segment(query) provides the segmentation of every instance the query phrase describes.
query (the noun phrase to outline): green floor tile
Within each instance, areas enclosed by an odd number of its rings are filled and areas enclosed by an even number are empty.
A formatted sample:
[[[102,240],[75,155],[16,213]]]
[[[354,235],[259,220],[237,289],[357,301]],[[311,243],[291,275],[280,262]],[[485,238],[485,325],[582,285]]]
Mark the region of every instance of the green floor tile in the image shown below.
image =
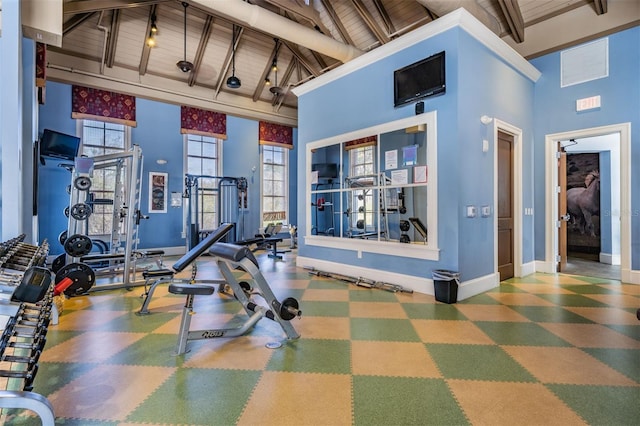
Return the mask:
[[[91,370],[95,368],[97,364],[91,363],[53,363],[40,361],[38,372],[34,381],[34,391],[44,396],[49,395]]]
[[[553,384],[545,385],[589,424],[594,425],[630,425],[637,424],[640,417],[640,387],[585,386]]]
[[[261,375],[259,371],[208,369],[188,368],[190,369],[180,369],[172,376],[143,403],[127,417],[126,421],[130,422],[168,424],[208,425],[228,425],[235,424],[241,413],[245,404]]]
[[[500,305],[500,302],[485,293],[481,293],[481,294],[473,296],[464,300],[456,302],[459,304],[469,304]]]
[[[468,320],[455,306],[455,304],[447,304],[437,303],[433,304],[419,303],[401,303],[402,306],[409,318],[414,319],[427,319],[450,320]]]
[[[135,313],[137,311],[131,311],[102,324],[95,328],[94,331],[135,332],[148,333],[163,325],[168,321],[180,316],[180,312],[171,313],[165,312],[154,312],[152,307],[149,315],[144,315],[140,316]]]
[[[468,423],[444,381],[439,379],[402,378],[357,376],[353,380],[353,397],[354,425],[370,426],[407,425],[463,425]]]
[[[345,283],[338,282],[333,280],[319,279],[311,279],[309,284],[307,288],[310,289],[332,289],[330,290],[336,289],[349,290],[349,284]]]
[[[638,325],[614,324],[602,324],[605,326],[634,339],[640,342],[640,321],[638,321]]]
[[[581,349],[604,363],[640,384],[640,349],[602,348],[583,348]],[[639,398],[640,396],[640,389],[639,391]]]
[[[553,303],[560,306],[573,307],[608,307],[609,305],[584,296],[579,294],[538,294],[537,296]]]
[[[282,371],[316,373],[343,374],[350,374],[351,370],[351,355],[350,342],[346,340],[300,339],[299,340],[291,341],[282,347],[273,351],[273,353],[267,365],[267,370],[274,371]]]
[[[530,320],[536,322],[574,323],[594,323],[593,321],[560,307],[554,306],[520,306],[516,305],[510,307]]]
[[[358,340],[398,341],[407,342],[419,342],[420,340],[413,326],[409,320],[397,319],[362,318],[350,318],[351,330],[351,340]]]
[[[501,381],[530,382],[537,381],[532,375],[500,348],[498,346],[480,345],[436,344],[426,344],[427,349],[444,377],[450,379],[482,380]]]
[[[536,275],[531,275],[523,277],[516,277],[505,280],[501,282],[501,288],[506,285],[507,287],[509,284],[528,283],[526,284],[537,283],[545,283],[545,281],[539,278],[544,274],[534,274]]]
[[[617,290],[613,289],[608,286],[588,285],[563,285],[562,288],[579,294],[615,294],[619,293]]]
[[[616,280],[598,277],[580,276],[572,276],[572,279],[574,279],[590,284],[606,284],[619,285],[620,281]]]
[[[116,365],[136,365],[173,367],[182,365],[182,357],[175,356],[177,341],[177,336],[172,334],[149,334],[135,342],[124,350],[107,359],[105,363]]]
[[[484,321],[480,321],[474,323],[495,342],[500,345],[548,346],[571,346],[569,343],[535,323],[506,322]]]
[[[314,301],[300,301],[300,307],[304,316],[316,316],[339,317],[349,317],[349,303],[347,302]]]

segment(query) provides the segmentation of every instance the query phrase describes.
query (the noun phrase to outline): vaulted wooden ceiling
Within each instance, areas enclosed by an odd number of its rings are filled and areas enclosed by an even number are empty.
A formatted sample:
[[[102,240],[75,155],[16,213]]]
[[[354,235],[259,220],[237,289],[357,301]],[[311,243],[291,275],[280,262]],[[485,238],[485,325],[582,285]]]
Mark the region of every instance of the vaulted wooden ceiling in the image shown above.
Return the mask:
[[[588,39],[583,31],[567,37],[547,36],[547,41],[534,29],[566,17],[571,22],[584,16],[596,19],[604,16],[608,24],[588,29],[587,34],[595,35],[633,24],[634,18],[621,23],[611,12],[613,1],[600,0],[241,0],[64,0],[63,46],[48,48],[48,79],[82,83],[177,103],[189,103],[246,117],[295,123],[297,101],[290,89],[331,70],[361,53],[370,51],[463,5],[526,58]],[[226,81],[233,74],[242,81],[239,88],[229,88]],[[183,59],[193,64],[193,70],[184,72],[175,64]],[[148,46],[147,39],[155,24],[155,47]],[[559,26],[556,31],[562,33],[567,29]],[[271,68],[277,62],[277,75]],[[615,0],[619,3],[637,0]],[[276,86],[281,90],[269,90]]]

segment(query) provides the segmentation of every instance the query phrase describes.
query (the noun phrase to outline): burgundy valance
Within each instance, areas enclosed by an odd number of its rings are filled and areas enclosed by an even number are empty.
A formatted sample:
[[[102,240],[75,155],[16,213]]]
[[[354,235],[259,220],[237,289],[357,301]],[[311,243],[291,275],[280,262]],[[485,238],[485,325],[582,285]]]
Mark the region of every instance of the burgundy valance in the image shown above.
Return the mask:
[[[72,88],[72,118],[81,119],[91,119],[127,125],[134,127],[137,125],[136,120],[136,99],[134,96],[121,94],[120,93],[74,85]]]
[[[226,130],[226,114],[216,112],[187,106],[181,106],[181,134],[194,134],[219,138],[222,139],[227,139]]]
[[[46,44],[37,42],[36,45],[36,58],[35,77],[36,87],[45,87],[46,77]]]
[[[377,143],[377,135],[367,137],[349,141],[345,143],[344,149],[347,150],[369,146],[375,146]]]
[[[293,149],[293,131],[292,127],[268,122],[260,121],[259,124],[259,145],[270,145],[277,146],[289,149]]]

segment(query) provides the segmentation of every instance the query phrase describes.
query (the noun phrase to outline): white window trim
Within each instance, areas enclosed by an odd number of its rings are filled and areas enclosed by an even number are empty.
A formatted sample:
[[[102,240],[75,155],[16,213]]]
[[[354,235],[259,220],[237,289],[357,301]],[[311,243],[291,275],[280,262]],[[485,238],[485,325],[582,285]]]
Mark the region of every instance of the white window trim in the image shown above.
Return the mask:
[[[435,110],[411,117],[390,122],[308,143],[306,147],[305,159],[306,169],[305,214],[306,229],[304,240],[305,245],[316,246],[355,251],[359,256],[364,252],[435,261],[439,260],[437,216],[438,212],[437,153],[437,114]],[[311,211],[312,201],[311,178],[312,150],[357,139],[389,132],[403,128],[413,127],[422,124],[426,124],[428,180],[427,203],[427,216],[426,225],[429,233],[428,244],[406,244],[397,242],[366,240],[316,235],[311,235],[312,223],[312,216]]]
[[[284,225],[290,225],[289,209],[290,195],[289,191],[290,155],[290,149],[282,148],[285,153],[286,158],[285,161],[285,167],[286,169],[284,187],[285,185],[285,206],[286,218],[282,221]],[[259,233],[264,231],[263,227],[264,209],[264,187],[263,183],[264,175],[264,145],[260,145],[260,208],[259,227],[258,231]]]

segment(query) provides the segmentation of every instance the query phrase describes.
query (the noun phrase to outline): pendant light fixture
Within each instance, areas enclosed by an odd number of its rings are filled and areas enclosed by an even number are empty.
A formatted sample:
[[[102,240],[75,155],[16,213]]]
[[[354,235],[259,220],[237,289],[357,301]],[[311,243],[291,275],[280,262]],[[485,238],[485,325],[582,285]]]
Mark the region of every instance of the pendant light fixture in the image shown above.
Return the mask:
[[[279,40],[278,38],[274,38],[275,43],[275,47],[274,58],[272,64],[271,69],[274,73],[274,85],[269,88],[270,92],[275,95],[279,95],[283,93],[283,89],[278,86],[278,78],[277,80],[278,66],[277,64],[279,47],[280,47]]]
[[[192,63],[186,60],[186,50],[187,28],[187,12],[188,2],[182,2],[182,6],[184,7],[184,53],[183,60],[178,61],[176,65],[177,65],[179,69],[183,72],[189,72],[193,70],[194,66]]]
[[[228,78],[226,83],[229,88],[233,89],[237,89],[241,87],[241,82],[239,78],[235,76],[235,64],[236,42],[236,26],[234,23],[232,31],[233,31],[232,38],[232,75]]]

